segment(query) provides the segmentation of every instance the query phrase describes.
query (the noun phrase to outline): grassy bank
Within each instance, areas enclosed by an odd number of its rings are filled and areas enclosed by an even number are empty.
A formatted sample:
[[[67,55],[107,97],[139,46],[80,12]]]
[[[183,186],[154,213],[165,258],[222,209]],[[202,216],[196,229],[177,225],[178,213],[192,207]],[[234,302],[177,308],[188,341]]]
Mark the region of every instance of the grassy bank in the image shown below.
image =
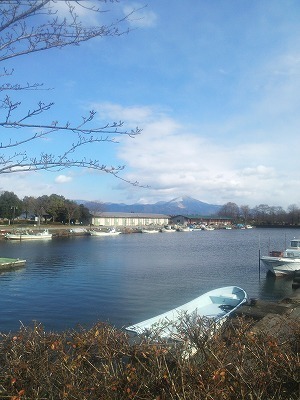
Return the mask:
[[[0,334],[0,399],[22,400],[29,399],[60,399],[97,400],[149,399],[153,400],[176,399],[198,400],[203,399],[219,400],[232,399],[295,399],[299,400],[299,352],[300,324],[298,319],[289,326],[289,335],[282,338],[277,338],[261,333],[253,333],[253,320],[240,317],[230,321],[224,333],[209,340],[200,336],[198,327],[189,326],[189,335],[199,352],[193,357],[188,359],[182,356],[182,345],[172,346],[162,343],[151,344],[145,337],[139,344],[132,344],[126,333],[106,324],[98,323],[90,329],[81,328],[61,333],[45,332],[42,326],[22,327],[17,333]]]

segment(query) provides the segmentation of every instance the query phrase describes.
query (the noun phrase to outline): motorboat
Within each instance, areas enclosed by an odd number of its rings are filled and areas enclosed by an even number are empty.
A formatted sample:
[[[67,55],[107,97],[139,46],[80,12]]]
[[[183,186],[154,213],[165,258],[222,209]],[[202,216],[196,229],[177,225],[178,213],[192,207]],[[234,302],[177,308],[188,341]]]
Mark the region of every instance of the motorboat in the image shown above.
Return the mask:
[[[52,239],[52,235],[46,228],[45,230],[41,232],[25,231],[6,233],[4,237],[8,240],[27,240],[25,241],[32,240],[48,240]]]
[[[185,226],[181,227],[179,227],[175,230],[178,232],[189,232],[193,231],[193,228]]]
[[[160,229],[160,232],[165,233],[172,233],[176,232],[176,230],[170,227],[164,227]]]
[[[205,227],[204,225],[204,230],[208,231],[212,231],[216,229],[214,227],[210,225],[206,225]]]
[[[268,256],[263,256],[260,258],[264,265],[267,269],[269,271],[276,276],[281,276],[294,274],[296,271],[300,271],[300,239],[293,238],[290,243],[290,247],[283,251],[271,251]]]
[[[207,328],[212,326],[220,328],[229,316],[240,306],[247,301],[247,294],[242,288],[235,286],[229,286],[212,290],[183,305],[161,314],[141,322],[131,325],[124,329],[129,332],[133,332],[138,335],[144,335],[180,341],[185,340],[181,327],[186,323],[182,324],[182,320],[196,324],[205,319],[211,323],[206,324]]]
[[[91,236],[103,236],[101,237],[108,236],[115,236],[121,234],[121,232],[114,229],[110,229],[110,230],[103,231],[99,230],[90,230],[89,232]]]
[[[159,233],[159,230],[153,229],[143,229],[142,228],[141,233],[151,234],[155,233]]]

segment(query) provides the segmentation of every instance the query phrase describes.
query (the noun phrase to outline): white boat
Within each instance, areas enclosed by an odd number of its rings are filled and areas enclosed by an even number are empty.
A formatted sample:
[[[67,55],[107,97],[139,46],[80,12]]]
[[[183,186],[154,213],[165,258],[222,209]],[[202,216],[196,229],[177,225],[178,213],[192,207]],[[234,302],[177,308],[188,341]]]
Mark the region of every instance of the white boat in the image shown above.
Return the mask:
[[[152,234],[155,233],[159,233],[159,230],[153,229],[142,229],[141,232],[142,233]]]
[[[209,226],[205,226],[204,229],[204,230],[211,231],[215,230],[216,229],[212,226],[208,225]]]
[[[9,240],[48,240],[52,239],[52,234],[47,230],[45,230],[41,232],[34,232],[24,231],[13,233],[7,233],[5,234],[5,238]]]
[[[175,230],[178,232],[189,232],[193,231],[193,229],[189,227],[179,227]]]
[[[69,231],[70,233],[75,234],[83,234],[87,233],[87,229],[79,227],[77,228],[71,228]]]
[[[0,258],[0,271],[3,269],[10,268],[25,266],[26,260],[21,259],[17,258]]]
[[[176,230],[168,227],[163,227],[165,228],[161,228],[160,231],[160,232],[165,233],[172,233],[176,232]]]
[[[90,230],[89,232],[91,236],[103,236],[101,237],[110,236],[115,236],[121,234],[121,232],[117,231],[114,229],[109,229],[111,230],[104,231]]]
[[[216,289],[208,292],[185,304],[162,314],[133,325],[127,327],[126,330],[138,334],[146,334],[158,338],[162,338],[180,341],[185,340],[184,336],[180,327],[182,320],[196,323],[202,319],[210,322],[205,324],[208,327],[213,325],[219,328],[225,321],[230,314],[247,301],[247,295],[245,291],[239,287],[235,286],[229,286]]]
[[[290,243],[290,247],[283,251],[271,251],[268,256],[262,256],[261,260],[267,269],[269,271],[277,276],[293,274],[295,271],[300,270],[300,239],[293,238]]]

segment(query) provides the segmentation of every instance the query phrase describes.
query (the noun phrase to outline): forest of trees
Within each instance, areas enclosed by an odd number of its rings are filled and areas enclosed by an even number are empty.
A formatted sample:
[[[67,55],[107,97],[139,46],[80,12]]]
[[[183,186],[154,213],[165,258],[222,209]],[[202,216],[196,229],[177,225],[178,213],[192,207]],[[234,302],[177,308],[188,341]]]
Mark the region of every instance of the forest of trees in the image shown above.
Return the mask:
[[[235,203],[229,202],[222,206],[218,213],[219,216],[228,217],[232,218],[233,222],[236,223],[253,224],[262,226],[267,225],[286,226],[284,225],[292,226],[296,226],[300,225],[300,209],[297,205],[293,204],[289,206],[286,211],[280,206],[270,206],[266,204],[261,204],[252,208],[252,209],[247,205],[243,205],[239,206]]]
[[[0,219],[7,220],[13,224],[18,220],[36,220],[40,222],[49,222],[53,223],[57,222],[67,224],[71,224],[76,222],[84,224],[88,224],[90,221],[90,214],[88,209],[82,205],[78,205],[76,202],[66,199],[62,196],[54,194],[49,196],[45,195],[39,197],[25,196],[23,200],[20,200],[17,195],[12,192],[5,191],[0,194]]]

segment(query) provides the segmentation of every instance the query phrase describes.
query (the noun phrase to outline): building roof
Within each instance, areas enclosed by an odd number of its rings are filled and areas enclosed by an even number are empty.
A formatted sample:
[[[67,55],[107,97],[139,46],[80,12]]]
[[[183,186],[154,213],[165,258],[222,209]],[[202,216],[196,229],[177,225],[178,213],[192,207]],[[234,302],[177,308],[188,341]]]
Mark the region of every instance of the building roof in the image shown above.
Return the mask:
[[[138,213],[130,212],[132,213],[120,212],[101,212],[97,213],[97,212],[93,214],[93,217],[96,217],[101,218],[99,217],[108,218],[114,218],[112,217],[121,218],[153,218],[151,219],[158,218],[170,218],[170,216],[168,215],[163,214],[145,213]]]

